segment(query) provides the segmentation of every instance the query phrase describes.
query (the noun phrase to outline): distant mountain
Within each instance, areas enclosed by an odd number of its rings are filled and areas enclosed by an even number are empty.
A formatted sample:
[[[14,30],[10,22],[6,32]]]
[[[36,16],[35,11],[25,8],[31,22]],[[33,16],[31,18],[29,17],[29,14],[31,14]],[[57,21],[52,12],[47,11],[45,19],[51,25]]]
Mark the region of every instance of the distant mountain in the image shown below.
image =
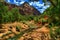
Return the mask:
[[[31,15],[30,14],[36,15],[40,15],[40,12],[32,6],[30,6],[26,1],[24,4],[19,7],[19,11],[22,13],[27,15],[27,14]]]
[[[31,6],[26,2],[20,6],[15,5],[13,4],[9,4],[5,2],[4,4],[10,8],[11,9],[15,7],[17,7],[19,10],[20,14],[25,15],[32,15],[30,14],[35,15],[40,15],[41,13],[36,9],[32,6]]]

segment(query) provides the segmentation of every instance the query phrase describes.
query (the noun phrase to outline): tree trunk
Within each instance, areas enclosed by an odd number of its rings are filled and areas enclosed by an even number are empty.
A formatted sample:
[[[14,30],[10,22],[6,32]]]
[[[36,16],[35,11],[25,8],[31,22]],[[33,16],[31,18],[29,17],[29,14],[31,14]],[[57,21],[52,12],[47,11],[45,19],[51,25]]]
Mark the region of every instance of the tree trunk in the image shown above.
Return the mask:
[[[56,4],[51,0],[47,0],[50,1],[53,6],[56,7]]]

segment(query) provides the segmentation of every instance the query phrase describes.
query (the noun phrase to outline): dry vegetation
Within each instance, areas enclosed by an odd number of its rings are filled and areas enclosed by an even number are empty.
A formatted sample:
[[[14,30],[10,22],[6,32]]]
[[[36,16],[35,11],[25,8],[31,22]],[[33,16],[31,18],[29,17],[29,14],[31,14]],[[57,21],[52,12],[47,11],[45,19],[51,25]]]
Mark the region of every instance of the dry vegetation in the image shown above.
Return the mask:
[[[57,7],[53,6],[55,7],[52,6],[48,9],[42,14],[40,15],[38,11],[32,7],[27,4],[27,3],[20,7],[19,7],[15,5],[6,4],[5,2],[0,2],[0,40],[60,40],[60,11],[57,9],[60,9],[60,4],[60,0],[59,3],[58,1],[59,5],[55,6]],[[32,9],[31,10],[31,8],[32,8]],[[27,10],[28,10],[28,11],[27,12]],[[34,15],[34,13],[35,13],[35,14]],[[21,15],[22,14],[24,15]]]
[[[9,40],[9,38],[14,37],[15,35],[19,35],[22,31],[25,31],[25,33],[22,34],[21,37],[16,36],[19,38],[17,40],[50,40],[50,34],[49,33],[50,33],[50,29],[46,27],[48,24],[45,24],[44,26],[42,24],[37,25],[37,23],[34,23],[33,19],[32,21],[27,21],[27,23],[25,24],[21,22],[7,23],[7,24],[2,24],[2,30],[5,30],[3,32],[0,32],[0,37],[1,37],[1,40]],[[30,30],[30,31],[27,30],[28,29],[30,28],[30,25],[34,25],[31,28],[33,28],[34,30]],[[26,31],[28,31],[27,33]],[[28,24],[29,23],[29,24]],[[26,30],[26,31],[25,30]],[[11,40],[12,40],[12,39]],[[16,40],[16,39],[15,39]]]

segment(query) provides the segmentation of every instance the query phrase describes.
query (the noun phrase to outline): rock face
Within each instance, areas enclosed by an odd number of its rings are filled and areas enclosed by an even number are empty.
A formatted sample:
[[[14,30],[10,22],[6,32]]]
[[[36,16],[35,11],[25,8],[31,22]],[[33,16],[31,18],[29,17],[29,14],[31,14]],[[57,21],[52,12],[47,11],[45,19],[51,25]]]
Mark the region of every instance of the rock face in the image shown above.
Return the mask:
[[[29,3],[24,3],[23,5],[19,7],[19,11],[22,13],[23,11],[23,14],[28,15],[32,14],[35,15],[40,15],[40,12],[36,9],[28,4]]]
[[[15,7],[17,7],[19,10],[20,14],[25,15],[32,15],[30,14],[35,15],[40,15],[41,14],[38,10],[31,6],[26,2],[20,6],[15,5],[11,4],[6,4],[6,3],[4,4],[8,5],[10,10]]]

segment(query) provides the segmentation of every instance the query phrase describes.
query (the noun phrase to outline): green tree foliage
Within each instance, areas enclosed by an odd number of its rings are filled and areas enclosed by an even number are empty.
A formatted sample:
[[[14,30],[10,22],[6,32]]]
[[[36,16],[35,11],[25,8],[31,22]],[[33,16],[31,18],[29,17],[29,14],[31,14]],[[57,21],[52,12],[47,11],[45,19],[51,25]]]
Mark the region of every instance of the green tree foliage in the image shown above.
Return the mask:
[[[8,6],[6,6],[4,4],[0,2],[0,19],[3,24],[4,22],[24,21],[24,20],[27,21],[27,20],[35,20],[35,21],[39,21],[39,19],[41,15],[40,16],[33,16],[33,15],[29,15],[30,16],[26,15],[26,16],[24,16],[19,13],[19,9],[15,7],[15,8],[13,8],[9,11],[9,9]],[[53,23],[58,24],[60,23],[59,19],[60,20],[60,13],[59,13],[59,9],[60,9],[60,0],[58,0],[58,5],[57,5],[57,0],[55,0],[54,1],[52,0],[53,4],[55,4],[56,5],[56,7],[53,7],[53,5],[51,5],[51,7],[49,8],[42,14],[42,18],[44,15],[48,15],[52,20]],[[54,21],[56,21],[54,22]],[[48,0],[49,1],[49,0]],[[51,4],[52,4],[52,3]],[[4,7],[3,6],[4,6]],[[59,22],[59,23],[58,22]]]
[[[4,2],[4,0],[0,0],[0,2]]]
[[[51,5],[51,7],[47,9],[44,13],[44,15],[50,15],[48,16],[52,19],[52,23],[56,24],[54,25],[59,25],[60,23],[59,19],[60,21],[60,11],[59,13],[60,5],[60,1],[58,0],[51,0],[55,5],[56,6]],[[57,2],[58,2],[58,3],[57,4]],[[52,3],[51,2],[51,4],[52,4]]]
[[[0,11],[1,23],[4,23],[17,21],[24,21],[33,20],[38,21],[39,20],[39,16],[29,15],[30,16],[26,15],[22,15],[19,13],[19,9],[17,7],[13,8],[10,10],[9,11],[9,7],[4,5],[5,4],[1,3],[0,4],[1,8],[0,6]],[[3,6],[4,6],[4,7],[3,8]]]

